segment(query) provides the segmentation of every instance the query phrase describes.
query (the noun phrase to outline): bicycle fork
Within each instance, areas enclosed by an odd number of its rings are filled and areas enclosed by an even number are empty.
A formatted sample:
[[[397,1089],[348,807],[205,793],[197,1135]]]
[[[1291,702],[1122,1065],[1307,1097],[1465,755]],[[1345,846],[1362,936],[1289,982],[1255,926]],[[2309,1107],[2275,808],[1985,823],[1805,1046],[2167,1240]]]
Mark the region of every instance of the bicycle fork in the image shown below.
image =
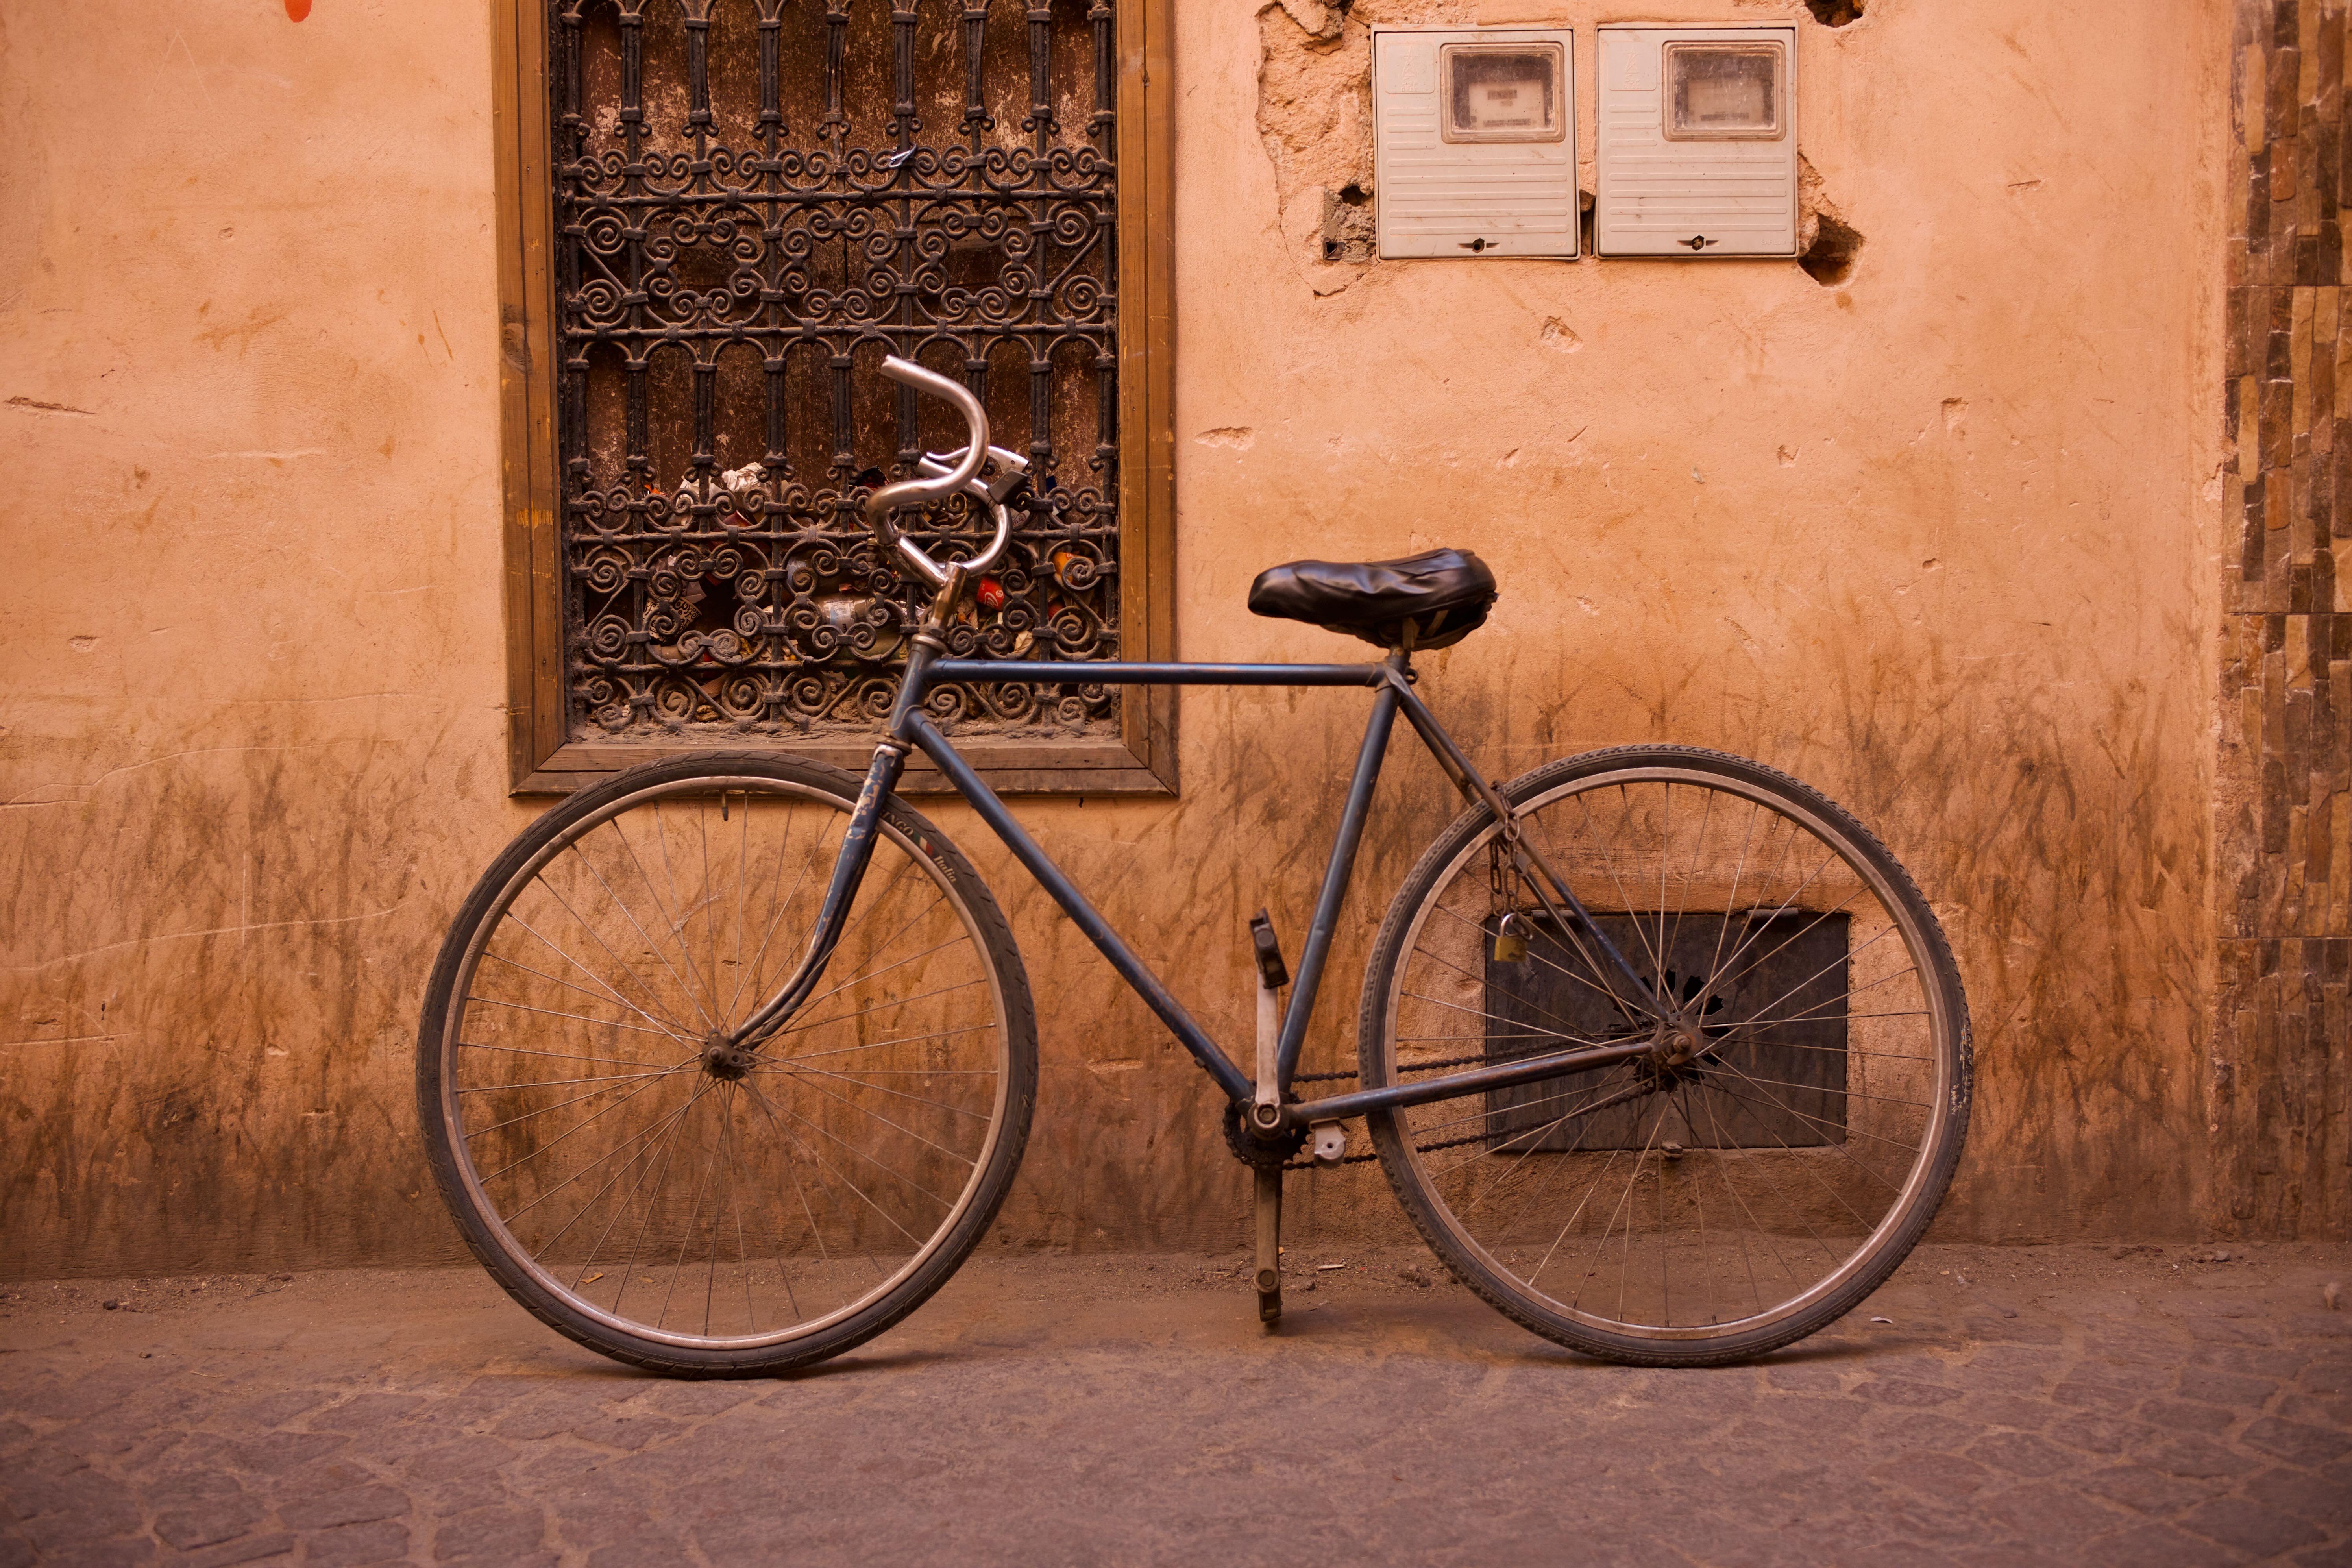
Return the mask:
[[[825,896],[815,921],[809,947],[795,973],[730,1037],[714,1036],[707,1048],[711,1053],[751,1051],[803,1005],[822,979],[846,925],[846,916],[859,890],[879,834],[882,814],[901,773],[909,747],[893,739],[879,743],[846,827]]]
[[[905,736],[925,672],[944,647],[940,637],[944,618],[951,609],[966,574],[960,563],[947,568],[942,587],[914,639],[915,647],[845,832],[826,894],[814,922],[809,946],[799,966],[769,1000],[729,1037],[714,1036],[707,1049],[715,1058],[723,1051],[738,1058],[755,1049],[807,1001],[824,973],[841,937],[873,854],[884,812],[914,747]]]

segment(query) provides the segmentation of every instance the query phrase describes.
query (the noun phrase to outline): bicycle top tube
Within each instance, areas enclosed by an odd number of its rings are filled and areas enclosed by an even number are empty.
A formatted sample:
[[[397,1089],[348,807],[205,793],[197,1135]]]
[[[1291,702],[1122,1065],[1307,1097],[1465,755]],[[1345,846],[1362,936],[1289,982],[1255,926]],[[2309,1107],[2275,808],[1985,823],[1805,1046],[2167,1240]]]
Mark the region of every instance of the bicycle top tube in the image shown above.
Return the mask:
[[[1391,667],[1383,662],[1356,665],[1310,664],[1251,664],[1097,661],[1072,662],[942,658],[929,664],[922,673],[927,685],[973,681],[1078,682],[1093,685],[1160,684],[1323,687],[1380,687],[1391,679]]]

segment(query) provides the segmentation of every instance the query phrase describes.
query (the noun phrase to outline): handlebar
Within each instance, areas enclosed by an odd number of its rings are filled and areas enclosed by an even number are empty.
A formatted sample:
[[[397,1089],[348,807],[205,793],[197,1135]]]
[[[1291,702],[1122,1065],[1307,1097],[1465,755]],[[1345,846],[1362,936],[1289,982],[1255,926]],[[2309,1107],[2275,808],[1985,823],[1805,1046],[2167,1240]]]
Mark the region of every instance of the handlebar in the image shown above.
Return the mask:
[[[990,446],[987,416],[975,396],[959,383],[893,354],[884,360],[883,374],[905,384],[950,402],[965,418],[970,439],[960,452],[926,455],[918,464],[919,477],[882,486],[863,503],[866,515],[886,553],[893,554],[935,588],[948,584],[950,567],[943,567],[896,527],[891,515],[899,509],[926,504],[961,491],[986,504],[994,515],[995,535],[986,549],[971,560],[950,563],[969,574],[983,571],[996,561],[1009,542],[1011,521],[1003,500],[1026,471],[1027,462],[1016,454]],[[993,482],[980,478],[982,467],[993,458],[999,473]]]

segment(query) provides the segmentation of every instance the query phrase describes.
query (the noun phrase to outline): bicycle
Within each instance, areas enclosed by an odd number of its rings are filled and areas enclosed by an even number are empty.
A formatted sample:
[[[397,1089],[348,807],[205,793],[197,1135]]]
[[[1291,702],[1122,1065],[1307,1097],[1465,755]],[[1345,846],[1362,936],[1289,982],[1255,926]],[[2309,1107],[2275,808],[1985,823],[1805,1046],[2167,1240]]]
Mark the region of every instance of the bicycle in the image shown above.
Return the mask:
[[[1035,1016],[1020,953],[998,905],[960,850],[893,793],[909,755],[919,751],[1038,880],[1223,1092],[1226,1142],[1255,1173],[1259,1314],[1279,1321],[1282,1180],[1288,1170],[1376,1158],[1422,1237],[1471,1289],[1537,1334],[1598,1357],[1644,1364],[1713,1364],[1749,1358],[1808,1336],[1856,1306],[1902,1262],[1940,1203],[1966,1137],[1972,1069],[1966,999],[1940,926],[1908,876],[1866,828],[1821,794],[1762,764],[1683,746],[1625,746],[1552,762],[1496,785],[1483,775],[1416,693],[1412,655],[1457,643],[1486,619],[1496,582],[1476,556],[1450,551],[1363,565],[1298,562],[1260,576],[1250,607],[1354,634],[1387,650],[1374,663],[1253,665],[954,659],[941,638],[967,587],[1001,555],[1028,483],[1024,458],[989,445],[986,415],[961,384],[893,357],[887,374],[958,408],[970,439],[865,501],[881,555],[934,591],[865,776],[786,754],[714,752],[638,765],[568,798],[517,837],[475,886],[439,951],[419,1032],[418,1101],[436,1178],[473,1252],[513,1298],[555,1331],[623,1363],[684,1376],[768,1374],[835,1356],[896,1324],[940,1287],[982,1239],[1018,1166],[1036,1101]],[[1372,705],[1295,980],[1264,913],[1252,921],[1259,1023],[1253,1074],[1215,1044],[926,717],[925,694],[949,682],[1086,682],[1362,687]],[[1373,943],[1359,1016],[1356,1088],[1302,1100],[1298,1063],[1388,743],[1401,713],[1466,804],[1407,875]],[[898,510],[961,498],[995,530],[985,547],[943,565],[894,521]],[[1371,1150],[1349,1152],[1360,1118]]]

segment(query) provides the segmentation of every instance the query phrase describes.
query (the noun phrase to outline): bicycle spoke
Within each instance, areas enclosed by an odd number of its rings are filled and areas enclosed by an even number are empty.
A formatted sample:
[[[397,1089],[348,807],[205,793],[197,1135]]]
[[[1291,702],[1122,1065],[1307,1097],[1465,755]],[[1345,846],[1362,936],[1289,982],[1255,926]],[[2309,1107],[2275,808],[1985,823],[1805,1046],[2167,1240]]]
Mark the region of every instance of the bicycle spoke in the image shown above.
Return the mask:
[[[554,1052],[530,1047],[510,1047],[460,1039],[456,1043],[460,1048],[505,1054],[534,1056],[594,1063],[598,1065],[644,1065],[623,1062],[616,1064],[611,1056],[586,1056],[571,1053]]]
[[[845,1074],[826,1069],[783,1066],[775,1070],[786,1072],[803,1071],[815,1073],[824,1077],[874,1089],[878,1092],[950,1112],[950,1113],[985,1122],[989,1119],[985,1114],[883,1086],[860,1082],[863,1075]]]
[[[1503,1022],[1518,1022],[1482,1009],[1472,1008],[1419,993],[1406,992],[1407,997],[1428,1004]],[[1571,1036],[1551,1036],[1569,1045],[1596,1047],[1622,1042],[1606,1038],[1595,1039]]]
[[[868,1015],[874,1012],[903,1007],[923,1000],[986,984],[983,978],[975,979],[903,999],[895,999],[848,1014],[796,1024],[787,1028],[777,1030],[772,1037],[779,1037]]]
[[[484,959],[499,963],[599,1002],[606,1000],[607,996],[544,973],[495,952],[484,952]],[[656,1018],[625,998],[608,985],[606,989],[609,998],[655,1026],[656,1031],[668,1035],[683,1043],[687,1043],[687,1037],[679,1034],[674,1026]],[[535,937],[539,934],[518,918],[516,922]]]
[[[869,1118],[969,1166],[975,1166],[977,1162],[962,1155],[913,1131],[901,1124],[866,1107],[861,1106],[817,1084],[809,1084],[809,1088],[816,1092],[845,1105]]]
[[[689,972],[702,981],[713,1009],[718,1004],[714,976],[701,976],[695,964],[691,946],[687,937],[687,925],[702,906],[700,900],[690,905],[678,895],[669,848],[670,836],[662,819],[663,803],[657,799],[653,804],[654,827],[653,837],[660,851],[666,883],[671,893],[670,903],[680,910],[673,920],[659,896],[648,884],[648,892],[654,896],[656,910],[668,929]],[[707,1013],[715,1030],[719,1026],[715,1014]]]
[[[627,1080],[661,1076],[677,1068],[650,1068],[646,1071],[627,1074],[602,1075],[551,1080],[530,1080],[513,1083],[483,1085],[463,1088],[456,1091],[461,1096],[530,1089],[572,1086],[584,1083]]]
[[[677,982],[687,1001],[701,1015],[705,1025],[716,1029],[716,1022],[703,1006],[699,998],[678,973],[660,946],[646,930],[634,912],[605,880],[603,876],[581,851],[578,843],[569,846],[569,852],[588,872],[646,944],[648,955],[656,959]],[[593,938],[625,969],[630,967],[605,943],[602,935],[579,916],[546,879],[542,869],[538,879],[541,885],[548,887],[551,892],[573,918],[588,930]],[[624,837],[622,841],[635,861],[635,852]],[[650,892],[650,884],[640,865],[638,868],[641,880],[645,879]],[[604,826],[610,827],[616,837],[620,837],[618,827],[609,823]]]
[[[468,1131],[464,1136],[469,1141],[521,1122],[592,1100],[614,1091],[610,1089],[594,1090],[478,1129]],[[673,1068],[635,1076],[641,1079],[652,1079],[674,1075],[679,1069]]]
[[[574,845],[572,851],[591,871],[646,943],[649,952],[667,970],[708,1027],[717,1029],[717,1020],[704,1005],[700,993],[670,962],[667,954],[626,905]],[[656,922],[668,931],[671,944],[679,946],[679,955],[689,972],[694,968],[691,954],[683,948],[681,924],[672,921],[636,848],[615,819],[604,825],[622,847],[653,905]],[[660,830],[657,820],[652,832],[658,838]]]
[[[784,1126],[776,1108],[765,1096],[747,1082],[744,1089],[759,1105],[780,1136],[789,1140],[815,1169],[830,1171],[835,1169],[814,1149],[805,1144],[798,1135]],[[837,1219],[842,1219],[845,1232],[854,1236],[856,1229],[843,1214],[830,1186],[820,1180],[818,1188],[834,1210]],[[870,1248],[860,1248],[871,1270],[878,1279],[886,1272],[873,1257]],[[844,1175],[843,1180],[856,1194],[871,1205],[871,1200]],[[811,1225],[819,1243],[821,1257],[824,1253],[822,1234],[812,1215]],[[804,1191],[802,1199],[804,1210],[806,1204]]]
[[[619,1002],[625,1007],[684,1041],[688,1037],[667,1019],[658,1016],[630,1002],[601,976],[589,970],[575,958],[539,931],[520,915],[510,910],[506,918],[550,948],[553,952],[603,986]],[[605,946],[604,950],[649,998],[655,994],[623,959]],[[556,900],[559,905],[565,908],[568,914],[572,912],[558,892],[544,879],[542,874],[534,874],[534,884],[546,888]],[[579,916],[573,914],[575,923],[582,923],[584,929],[589,929],[593,937],[597,935],[593,930],[579,921]],[[601,947],[602,943],[601,937],[597,937]]]
[[[1759,1107],[1802,1117],[1772,1097],[1760,1100],[1719,1088],[1717,1092],[1738,1107],[1770,1136],[1780,1150],[1794,1156],[1807,1152],[1788,1143],[1780,1132],[1758,1112]],[[1827,1143],[1810,1147],[1834,1152],[1866,1176],[1892,1193],[1899,1193],[1900,1188],[1852,1153],[1843,1143]],[[1808,1176],[1847,1212],[1850,1216],[1867,1229],[1873,1223],[1852,1206],[1833,1184],[1801,1159],[1801,1163]]]
[[[681,1232],[677,1256],[670,1267],[670,1276],[661,1307],[654,1320],[656,1326],[665,1323],[688,1253],[693,1243],[696,1218],[700,1215],[702,1200],[717,1167],[719,1150],[714,1147],[704,1165],[703,1173],[696,1187],[694,1201]],[[723,1105],[728,1087],[723,1082],[716,1092]],[[708,1335],[708,1299],[707,1295],[704,1331]],[[714,1245],[712,1279],[715,1284],[716,1248]]]
[[[500,1177],[517,1167],[550,1153],[556,1145],[561,1144],[655,1085],[669,1078],[671,1074],[663,1074],[624,1094],[621,1099],[593,1113],[542,1146],[499,1169],[481,1177],[485,1184]]]
[[[827,829],[836,825],[828,821],[814,833],[790,892],[778,899],[776,890],[782,888],[784,850],[790,837],[778,845],[777,873],[771,889],[770,916],[760,946],[751,961],[751,994],[755,998],[763,996],[764,959],[784,915],[793,904],[824,842]],[[845,816],[839,825],[845,830]]]
[[[686,1101],[662,1121],[650,1125],[641,1133],[632,1135],[630,1141],[639,1145],[614,1173],[605,1184],[533,1254],[535,1259],[545,1257],[572,1226],[593,1211],[596,1204],[638,1163],[664,1145],[662,1138],[694,1106],[696,1095],[690,1092]],[[578,1290],[604,1239],[625,1210],[625,1199],[621,1211],[616,1211],[614,1217],[607,1222],[605,1229],[575,1272],[572,1289]],[[509,1217],[509,1221],[520,1219],[539,1203],[543,1202],[625,1147],[625,1142],[565,1182]],[[646,1173],[641,1171],[637,1181],[642,1184]]]
[[[533,1253],[534,1258],[542,1258],[635,1163],[644,1149],[651,1146],[649,1141],[668,1124],[661,1121],[635,1133],[545,1193],[503,1218],[510,1225],[627,1149],[632,1142],[637,1144],[639,1150],[620,1166],[609,1182],[575,1213],[572,1219],[552,1234]]]
[[[840,1175],[852,1193],[869,1206],[889,1225],[912,1244],[919,1247],[921,1240],[909,1232],[858,1186],[843,1173],[824,1160],[821,1155],[815,1155],[815,1160],[824,1168],[835,1172],[835,1175]],[[833,1139],[833,1135],[787,1108],[776,1107],[769,1098],[755,1088],[750,1088],[747,1081],[747,1089],[773,1115],[787,1117],[801,1122],[814,1132]],[[843,1143],[843,1147],[877,1167],[901,1183],[931,1197],[944,1208],[952,1208],[946,1200],[939,1198],[915,1184],[856,1149],[854,1145]],[[835,1142],[842,1142],[839,1139],[834,1138]]]
[[[655,1180],[654,1193],[658,1194],[667,1183],[670,1163],[676,1152],[676,1142],[678,1131],[709,1089],[711,1080],[699,1079],[687,1106],[683,1107],[678,1117],[673,1119],[663,1137],[658,1176]],[[631,1241],[629,1254],[622,1268],[614,1300],[614,1310],[617,1313],[627,1292],[631,1278],[636,1271],[645,1240],[656,1216],[656,1207],[648,1202],[646,1214]],[[658,1315],[653,1321],[659,1327]]]
[[[599,1019],[553,1009],[531,1007],[526,1005],[468,994],[466,998],[467,1002],[484,1005],[503,1007],[594,1024],[601,1026],[644,1034],[658,1034],[677,1041],[679,1037],[671,1031],[664,1029],[648,1029],[611,1020]]]
[[[1537,958],[1531,944],[1527,956],[1553,972],[1587,988],[1614,1005],[1619,1001],[1614,993],[1607,987],[1561,966]],[[1451,908],[1440,906],[1436,911],[1479,933],[1483,941],[1485,933],[1481,925]],[[1559,947],[1563,953],[1570,951],[1547,926],[1538,925],[1536,934]],[[1580,945],[1574,952],[1598,973],[1600,969]],[[1446,967],[1466,974],[1459,966],[1436,960]],[[1435,954],[1423,954],[1433,959]]]
[[[992,1030],[998,1026],[992,1023],[984,1023],[959,1028],[903,1037],[786,1057],[763,1058],[762,1067],[754,1070],[777,1070],[791,1064],[818,1059],[825,1057],[866,1051],[906,1044],[940,1040],[966,1034]]]

